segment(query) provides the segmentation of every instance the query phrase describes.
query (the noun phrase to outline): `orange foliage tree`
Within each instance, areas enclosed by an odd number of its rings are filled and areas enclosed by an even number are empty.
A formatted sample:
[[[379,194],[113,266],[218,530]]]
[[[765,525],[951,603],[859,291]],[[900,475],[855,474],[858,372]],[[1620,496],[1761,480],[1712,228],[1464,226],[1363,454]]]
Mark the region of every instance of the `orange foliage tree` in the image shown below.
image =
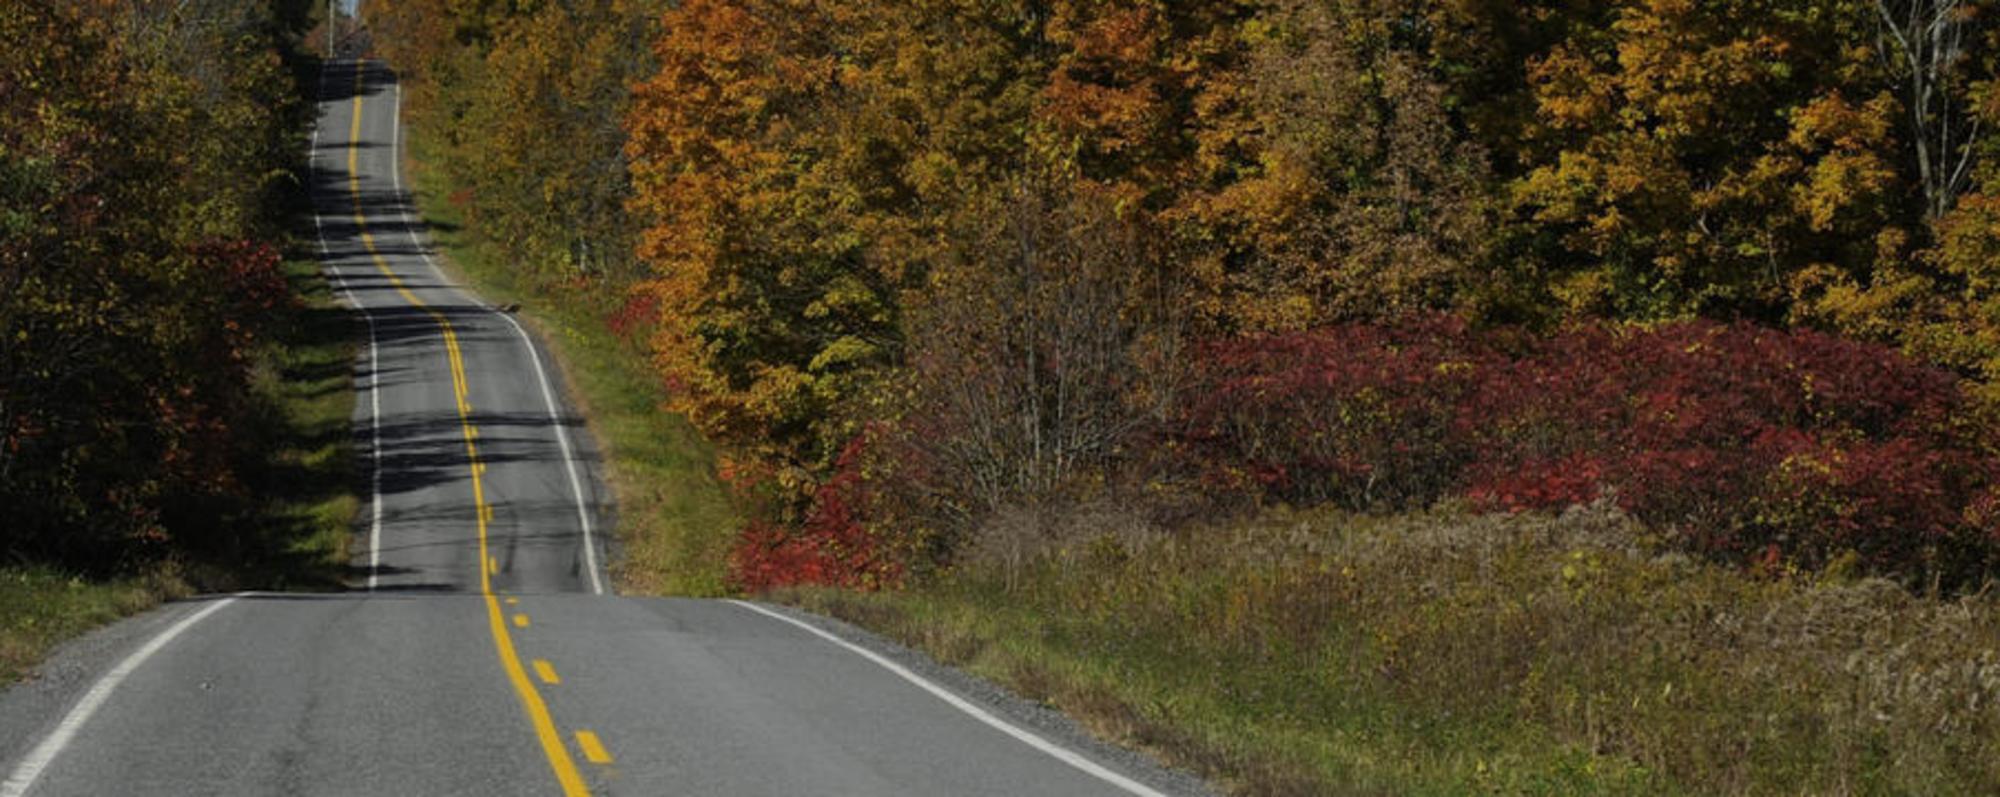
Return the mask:
[[[711,0],[550,4],[384,0],[383,29],[416,40],[397,58],[434,82],[429,140],[482,226],[542,263],[590,268],[581,247],[628,239],[640,263],[598,289],[639,316],[674,409],[778,482],[787,518],[813,517],[814,494],[862,428],[891,428],[874,439],[933,470],[917,491],[961,514],[1037,492],[1089,489],[1120,444],[1083,456],[1075,477],[1050,478],[1039,442],[1067,438],[1050,407],[1076,398],[1070,377],[1092,373],[1092,428],[1113,412],[1162,416],[1178,382],[1176,351],[1193,338],[1304,329],[1446,309],[1482,322],[1652,321],[1699,316],[1816,326],[1891,342],[1970,373],[2000,373],[1992,306],[1993,201],[1992,0],[1529,0],[1195,0],[1191,2]],[[1012,329],[1033,319],[1075,321],[1095,337],[1082,349]],[[1002,395],[952,381],[975,373],[1015,385]],[[573,153],[537,146],[537,130],[581,143]],[[972,497],[973,471],[1011,474]],[[1059,306],[1087,293],[1097,314]],[[652,40],[649,54],[633,56],[633,30]],[[1938,179],[1942,162],[1965,165],[1962,178]]]

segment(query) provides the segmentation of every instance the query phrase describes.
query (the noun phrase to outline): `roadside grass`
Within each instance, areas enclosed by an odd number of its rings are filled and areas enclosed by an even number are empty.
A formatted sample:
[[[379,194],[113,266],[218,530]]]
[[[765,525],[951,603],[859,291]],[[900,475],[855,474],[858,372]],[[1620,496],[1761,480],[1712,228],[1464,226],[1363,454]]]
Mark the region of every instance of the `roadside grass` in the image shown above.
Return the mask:
[[[1248,520],[1168,533],[1104,514],[1040,532],[1026,556],[986,556],[929,585],[896,594],[798,588],[767,597],[856,622],[1065,711],[1106,739],[1152,751],[1235,794],[2000,794],[2000,601],[1988,595],[1941,603],[1912,595],[1892,583],[1838,575],[1758,577],[1657,552],[1653,540],[1614,510],[1593,506],[1555,515],[1473,515],[1454,509],[1391,517],[1276,511]]]
[[[97,627],[153,607],[167,598],[185,596],[188,588],[170,573],[108,581],[90,580],[43,567],[29,566],[0,569],[0,688],[26,678],[54,645]]]
[[[252,410],[239,421],[246,461],[239,465],[247,497],[216,521],[226,529],[202,548],[150,566],[139,575],[109,579],[90,578],[35,565],[0,568],[0,687],[25,679],[53,646],[102,625],[190,594],[248,589],[337,589],[343,584],[357,500],[352,429],[354,334],[349,312],[337,305],[315,261],[286,260],[285,273],[301,303],[279,321],[278,334],[259,349],[251,372]]]
[[[510,267],[509,255],[465,224],[462,212],[443,198],[448,194],[435,176],[420,167],[412,169],[418,204],[442,255],[439,265],[493,303],[523,305],[518,315],[546,344],[596,442],[604,475],[615,495],[618,550],[613,554],[613,573],[622,593],[715,596],[730,594],[725,580],[729,547],[742,523],[714,472],[714,449],[684,420],[662,409],[667,395],[641,348],[613,335],[604,322],[607,299],[590,291],[532,286]]]

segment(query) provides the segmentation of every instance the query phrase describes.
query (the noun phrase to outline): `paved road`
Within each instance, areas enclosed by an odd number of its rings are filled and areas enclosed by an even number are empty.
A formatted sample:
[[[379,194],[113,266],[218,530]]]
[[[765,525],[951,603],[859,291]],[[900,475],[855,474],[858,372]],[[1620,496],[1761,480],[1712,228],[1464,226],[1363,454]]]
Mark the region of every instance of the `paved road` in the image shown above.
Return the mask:
[[[740,602],[619,598],[603,594],[603,536],[591,524],[605,499],[587,440],[525,332],[435,271],[396,174],[398,100],[393,75],[371,62],[337,62],[326,73],[313,159],[326,269],[366,312],[375,342],[362,359],[357,427],[379,465],[378,498],[363,512],[373,588],[332,595],[248,594],[182,602],[91,635],[52,659],[42,679],[0,694],[0,795],[495,795],[528,794],[743,795],[1104,795],[1174,793],[1200,787],[1134,757],[1096,747],[1042,713],[876,643],[852,644],[836,624]]]

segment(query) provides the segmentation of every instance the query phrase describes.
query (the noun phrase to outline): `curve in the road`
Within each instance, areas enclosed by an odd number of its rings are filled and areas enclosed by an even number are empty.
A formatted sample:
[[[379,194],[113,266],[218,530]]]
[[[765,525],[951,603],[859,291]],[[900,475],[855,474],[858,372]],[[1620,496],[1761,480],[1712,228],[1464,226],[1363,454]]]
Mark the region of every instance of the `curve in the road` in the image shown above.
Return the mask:
[[[528,676],[511,635],[499,598],[492,589],[492,577],[497,567],[489,549],[488,527],[493,515],[484,486],[485,465],[481,459],[478,443],[479,433],[473,419],[466,368],[458,333],[448,316],[427,304],[409,289],[383,256],[369,227],[360,184],[359,155],[368,62],[357,59],[347,161],[349,193],[352,201],[353,221],[359,237],[374,266],[403,300],[433,320],[444,344],[465,452],[467,476],[472,493],[479,562],[488,564],[478,567],[480,592],[485,601],[494,648],[565,797],[588,797],[588,788],[540,692]],[[390,158],[398,195],[401,167],[396,145],[391,147]],[[566,440],[561,448],[574,480],[573,463],[568,463],[570,452]],[[411,225],[405,225],[420,250],[424,249]],[[590,563],[591,577],[596,578],[594,558]]]
[[[556,440],[572,497],[584,560],[584,566],[593,594],[605,595],[602,570],[597,557],[597,547],[592,521],[577,464],[577,458],[539,350],[523,325],[508,313],[493,311],[492,315],[507,324],[516,335],[533,370],[548,420]],[[401,82],[394,84],[391,128],[392,192],[403,196],[401,160]],[[433,259],[430,248],[419,236],[422,225],[411,217],[407,203],[399,215],[399,220],[422,262],[441,285],[450,282]],[[358,208],[360,195],[356,190],[355,197]],[[350,172],[356,171],[351,158]]]

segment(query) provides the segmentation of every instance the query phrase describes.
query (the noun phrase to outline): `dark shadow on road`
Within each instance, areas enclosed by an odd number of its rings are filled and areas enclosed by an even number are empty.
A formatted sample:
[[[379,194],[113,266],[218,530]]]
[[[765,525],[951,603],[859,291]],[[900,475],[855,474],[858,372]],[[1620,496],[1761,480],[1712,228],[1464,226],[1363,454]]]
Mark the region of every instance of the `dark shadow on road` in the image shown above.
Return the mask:
[[[340,60],[327,62],[322,80],[318,81],[320,94],[317,98],[319,102],[333,102],[349,100],[358,95],[369,96],[392,89],[397,81],[395,74],[381,62],[372,60],[361,62],[357,76],[357,65],[354,61]]]
[[[565,463],[546,412],[482,410],[475,394],[472,415],[462,418],[453,404],[441,321],[450,325],[462,348],[486,352],[480,344],[518,346],[517,334],[505,320],[417,262],[431,253],[427,226],[409,194],[384,175],[350,173],[343,150],[382,148],[378,142],[347,143],[345,130],[328,129],[313,154],[307,189],[323,274],[331,275],[368,316],[344,307],[323,320],[356,342],[374,341],[376,361],[372,369],[365,356],[345,368],[364,403],[370,388],[385,390],[380,424],[358,423],[346,431],[355,451],[362,500],[382,500],[383,547],[377,554],[396,563],[373,571],[352,563],[337,576],[347,584],[364,584],[369,576],[422,582],[382,587],[383,592],[430,593],[476,590],[474,585],[439,583],[457,573],[424,572],[423,562],[463,559],[451,554],[424,555],[424,550],[477,546],[477,519],[470,483],[473,461],[464,436],[467,422],[478,429],[478,461],[495,474],[484,483],[493,512],[487,541],[504,569],[514,552],[530,548],[567,548],[580,556],[573,503],[522,499],[506,494],[508,484],[560,483]],[[379,63],[364,63],[356,86],[354,63],[334,64],[323,86],[322,103],[393,91],[396,77]],[[298,369],[299,378],[330,378],[336,369],[316,365]],[[557,422],[581,436],[582,420],[565,412]],[[417,295],[423,306],[413,306],[403,292]],[[512,481],[498,477],[513,469]]]

